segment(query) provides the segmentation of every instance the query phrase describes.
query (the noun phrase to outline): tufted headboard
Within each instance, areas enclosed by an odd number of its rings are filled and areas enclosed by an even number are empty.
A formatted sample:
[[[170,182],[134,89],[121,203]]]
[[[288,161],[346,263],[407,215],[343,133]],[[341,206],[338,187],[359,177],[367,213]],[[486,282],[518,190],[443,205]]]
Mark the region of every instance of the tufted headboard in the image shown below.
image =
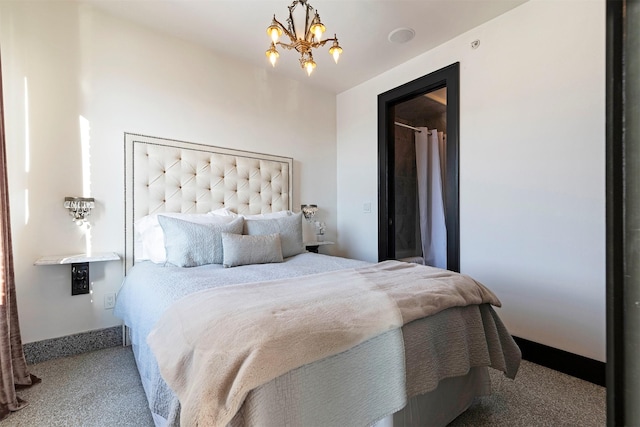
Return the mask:
[[[262,154],[154,137],[125,133],[125,274],[134,263],[134,222],[147,214],[163,212],[204,213],[223,207],[230,208],[240,214],[253,214],[292,209],[292,158]]]

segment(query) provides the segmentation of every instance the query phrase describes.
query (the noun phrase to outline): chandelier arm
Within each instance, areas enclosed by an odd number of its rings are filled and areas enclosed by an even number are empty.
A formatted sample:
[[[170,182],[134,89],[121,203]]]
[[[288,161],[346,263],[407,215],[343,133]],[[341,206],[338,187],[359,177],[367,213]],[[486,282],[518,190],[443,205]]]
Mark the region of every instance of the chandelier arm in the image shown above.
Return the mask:
[[[276,42],[276,45],[280,46],[289,50],[297,49],[296,48],[294,44],[288,44],[278,41],[280,42]]]
[[[292,42],[297,40],[297,30],[293,16],[293,12],[298,5],[302,5],[305,9],[305,25],[302,31],[304,40],[307,40],[309,25],[308,26],[309,14],[309,9],[314,10],[305,0],[294,0],[289,7],[288,5],[289,15],[287,22],[289,24],[290,34],[294,34],[291,37]]]
[[[311,42],[313,35],[310,31],[309,18],[310,11],[314,11],[313,7],[309,4],[305,3],[306,8],[305,13],[305,33],[304,37],[306,41]]]
[[[331,38],[327,39],[323,39],[322,41],[313,43],[311,46],[311,47],[316,48],[323,47],[327,42],[332,41],[337,41],[337,38]]]
[[[292,42],[296,40],[296,38],[294,34],[293,34],[280,22],[274,16],[273,21],[275,21],[283,32],[285,34],[290,38]]]
[[[289,30],[287,32],[293,43],[297,40],[295,22],[293,18],[293,12],[299,3],[305,5],[306,0],[294,0],[290,6],[288,6],[289,16],[287,20]]]

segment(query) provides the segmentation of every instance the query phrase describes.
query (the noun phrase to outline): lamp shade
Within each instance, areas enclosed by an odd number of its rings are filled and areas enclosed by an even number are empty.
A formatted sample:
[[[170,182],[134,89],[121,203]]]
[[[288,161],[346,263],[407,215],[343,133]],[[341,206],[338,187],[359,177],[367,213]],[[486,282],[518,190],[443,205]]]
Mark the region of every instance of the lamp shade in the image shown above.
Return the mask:
[[[343,49],[340,47],[336,38],[333,43],[332,47],[329,49],[329,53],[332,55],[334,60],[337,65],[339,58],[339,57],[342,52]]]
[[[318,209],[317,205],[313,204],[304,204],[306,205],[301,205],[301,210],[305,219],[309,220],[315,216],[318,210]]]
[[[275,14],[271,24],[267,29],[267,33],[272,40],[273,43],[277,42],[279,37],[284,33],[276,21],[275,16]]]

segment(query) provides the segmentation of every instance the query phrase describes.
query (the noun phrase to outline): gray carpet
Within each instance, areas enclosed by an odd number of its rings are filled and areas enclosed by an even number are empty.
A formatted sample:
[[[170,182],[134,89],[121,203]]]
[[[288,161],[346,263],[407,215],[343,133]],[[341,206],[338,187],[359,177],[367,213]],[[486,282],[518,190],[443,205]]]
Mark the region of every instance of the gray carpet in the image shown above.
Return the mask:
[[[28,401],[29,405],[23,409],[12,414],[1,423],[2,427],[9,426],[67,427],[86,426],[154,426],[130,347],[114,347],[106,349],[48,361],[29,366],[31,373],[41,378],[41,383],[19,392],[19,396]]]
[[[0,424],[4,426],[63,426],[67,427],[84,426],[154,426],[152,421],[130,348],[117,347],[39,363],[31,366],[32,373],[42,378],[42,383],[20,392],[20,396],[30,402],[29,406],[12,414]],[[501,373],[491,370],[494,393],[490,396],[477,399],[469,410],[456,419],[450,426],[566,426],[597,427],[606,425],[605,388],[595,385],[528,362],[524,361],[515,381],[504,378]]]
[[[523,361],[515,380],[509,380],[496,370],[490,369],[493,393],[489,396],[477,398],[470,408],[450,424],[450,426],[491,426],[506,427],[529,426],[543,427],[547,426],[560,427],[558,426],[602,427],[606,426],[606,389],[602,387],[539,365]]]

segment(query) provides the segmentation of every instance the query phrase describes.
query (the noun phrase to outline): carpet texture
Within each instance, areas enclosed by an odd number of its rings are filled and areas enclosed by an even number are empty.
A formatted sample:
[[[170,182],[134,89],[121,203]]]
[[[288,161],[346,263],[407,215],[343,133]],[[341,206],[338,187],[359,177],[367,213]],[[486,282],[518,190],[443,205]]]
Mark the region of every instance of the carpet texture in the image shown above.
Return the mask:
[[[29,406],[12,414],[1,423],[2,427],[61,426],[70,427],[117,426],[154,427],[130,347],[116,347],[30,365],[31,372],[42,379],[42,383],[19,392],[19,396],[29,401]],[[523,360],[519,373],[515,380],[509,380],[497,371],[490,369],[494,394],[476,400],[468,410],[450,424],[450,426],[568,426],[597,427],[606,425],[606,389],[593,384]]]
[[[606,427],[606,388],[527,361],[523,360],[515,380],[509,380],[496,370],[490,369],[493,393],[489,396],[477,398],[469,409],[450,424],[451,427],[470,426],[515,427],[519,426],[552,427],[566,426],[597,427]]]
[[[42,379],[42,383],[18,393],[20,397],[28,401],[29,405],[22,410],[15,412],[2,422],[2,426],[26,427],[125,426],[153,427],[153,423],[130,347],[114,347],[106,349],[52,360],[36,364],[30,366],[31,372]]]

